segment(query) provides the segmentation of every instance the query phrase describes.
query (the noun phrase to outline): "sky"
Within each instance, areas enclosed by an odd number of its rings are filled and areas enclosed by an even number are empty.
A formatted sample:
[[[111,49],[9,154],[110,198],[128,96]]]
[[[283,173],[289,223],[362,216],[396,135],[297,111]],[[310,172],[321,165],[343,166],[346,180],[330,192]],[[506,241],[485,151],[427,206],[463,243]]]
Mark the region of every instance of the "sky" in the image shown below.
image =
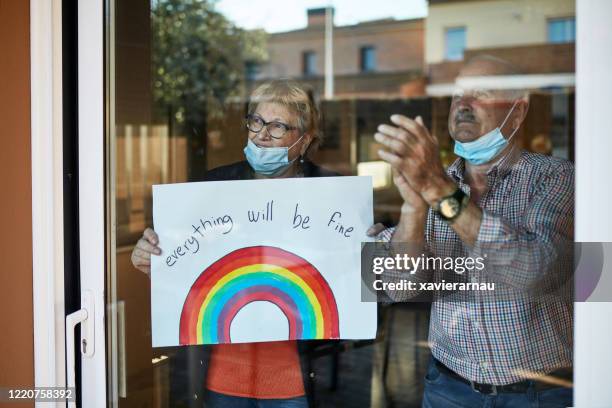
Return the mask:
[[[335,7],[335,25],[348,25],[360,22],[391,17],[398,19],[402,19],[424,17],[427,12],[427,0],[294,0],[217,0],[216,9],[227,17],[239,27],[247,29],[263,28],[270,33],[293,30],[306,27],[307,22],[306,9],[330,6]]]

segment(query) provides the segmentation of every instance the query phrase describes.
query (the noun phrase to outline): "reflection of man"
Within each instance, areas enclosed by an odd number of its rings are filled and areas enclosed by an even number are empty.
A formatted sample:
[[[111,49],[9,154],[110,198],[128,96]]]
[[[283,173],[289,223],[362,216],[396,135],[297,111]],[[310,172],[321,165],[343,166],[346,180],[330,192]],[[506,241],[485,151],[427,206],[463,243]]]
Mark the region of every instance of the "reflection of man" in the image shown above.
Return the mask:
[[[396,228],[383,231],[383,237],[392,241],[418,244],[414,257],[426,250],[434,257],[466,257],[483,247],[498,253],[505,250],[515,251],[504,266],[484,273],[499,273],[528,288],[542,278],[537,274],[548,268],[556,245],[573,239],[573,165],[566,161],[523,151],[517,145],[514,136],[525,118],[529,104],[526,94],[514,91],[487,90],[477,86],[468,86],[453,97],[449,118],[449,131],[455,142],[455,153],[460,157],[445,172],[440,162],[437,140],[425,128],[421,119],[412,120],[397,114],[390,119],[397,126],[381,125],[375,137],[385,148],[379,155],[393,166],[395,183],[404,200],[400,222]],[[446,302],[437,297],[432,306],[429,338],[433,357],[427,372],[423,407],[534,406],[572,406],[572,390],[542,380],[550,377],[565,378],[570,376],[572,361],[572,311],[570,302]],[[467,63],[460,75],[460,82],[476,84],[475,79],[495,75],[512,75],[517,73],[508,63],[492,57],[479,57]],[[392,280],[407,276],[395,271],[386,277]],[[396,301],[409,294],[401,292],[396,295]]]

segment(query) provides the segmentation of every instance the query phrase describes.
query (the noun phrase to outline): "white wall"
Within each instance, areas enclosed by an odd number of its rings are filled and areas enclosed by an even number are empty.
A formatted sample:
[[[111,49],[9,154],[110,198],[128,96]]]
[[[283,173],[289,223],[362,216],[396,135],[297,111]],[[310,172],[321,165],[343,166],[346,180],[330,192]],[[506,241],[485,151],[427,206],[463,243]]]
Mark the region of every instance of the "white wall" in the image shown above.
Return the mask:
[[[430,6],[426,22],[425,35],[426,47],[425,59],[427,64],[443,62],[444,57],[446,28],[466,26],[466,42],[467,48],[477,48],[535,44],[547,42],[547,20],[550,18],[575,16],[575,0],[476,0]]]

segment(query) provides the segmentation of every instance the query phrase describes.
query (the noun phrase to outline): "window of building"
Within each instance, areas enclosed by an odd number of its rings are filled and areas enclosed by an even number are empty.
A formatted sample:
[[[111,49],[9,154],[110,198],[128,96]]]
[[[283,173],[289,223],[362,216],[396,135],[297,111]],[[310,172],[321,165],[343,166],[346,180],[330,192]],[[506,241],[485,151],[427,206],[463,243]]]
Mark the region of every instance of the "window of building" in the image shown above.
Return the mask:
[[[375,47],[371,46],[365,46],[360,48],[360,68],[362,72],[370,72],[376,70],[376,51]]]
[[[316,74],[316,53],[313,51],[305,51],[303,54],[302,69],[303,75],[307,76]]]
[[[254,81],[256,78],[260,70],[260,67],[258,63],[252,61],[249,61],[245,62],[245,76],[247,81]]]
[[[562,43],[575,42],[575,17],[570,17],[568,18],[564,18],[552,19],[548,21],[548,43]]]
[[[466,47],[466,28],[464,27],[446,28],[445,39],[445,60],[462,60],[464,51]]]

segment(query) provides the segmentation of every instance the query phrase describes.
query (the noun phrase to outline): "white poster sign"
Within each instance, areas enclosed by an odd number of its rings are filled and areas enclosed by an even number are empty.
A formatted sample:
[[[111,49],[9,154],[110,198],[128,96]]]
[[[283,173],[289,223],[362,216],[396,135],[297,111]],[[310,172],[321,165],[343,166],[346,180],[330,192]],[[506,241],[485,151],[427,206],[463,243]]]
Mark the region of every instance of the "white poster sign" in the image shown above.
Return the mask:
[[[153,347],[200,344],[237,343],[297,339],[374,339],[376,328],[376,303],[361,302],[360,254],[361,242],[370,241],[365,232],[373,224],[372,182],[370,177],[325,177],[264,180],[249,180],[189,183],[153,186],[154,229],[159,236],[161,256],[152,256],[151,286]]]

